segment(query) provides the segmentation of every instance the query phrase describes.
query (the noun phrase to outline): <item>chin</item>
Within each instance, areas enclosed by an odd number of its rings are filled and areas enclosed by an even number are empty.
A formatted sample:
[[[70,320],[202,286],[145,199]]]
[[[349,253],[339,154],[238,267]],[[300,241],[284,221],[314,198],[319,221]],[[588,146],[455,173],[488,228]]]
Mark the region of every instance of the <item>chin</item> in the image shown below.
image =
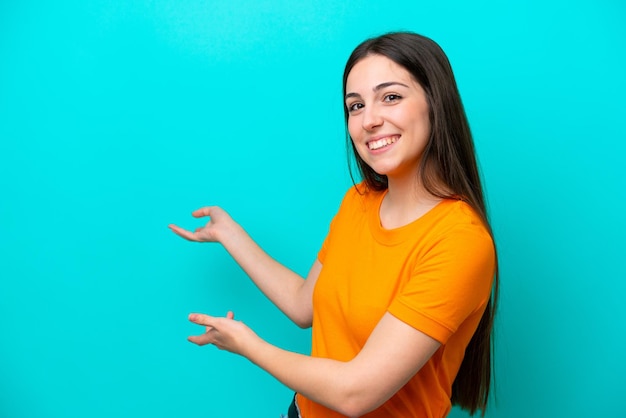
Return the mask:
[[[369,165],[378,175],[384,176],[388,176],[394,172],[394,169],[390,167],[376,166]]]

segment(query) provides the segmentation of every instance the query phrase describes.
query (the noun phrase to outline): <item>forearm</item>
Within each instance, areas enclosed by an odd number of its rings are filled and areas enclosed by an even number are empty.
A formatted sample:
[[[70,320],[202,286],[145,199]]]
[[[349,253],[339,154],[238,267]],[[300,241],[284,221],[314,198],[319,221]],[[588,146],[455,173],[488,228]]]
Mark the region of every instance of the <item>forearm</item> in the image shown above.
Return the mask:
[[[269,373],[286,386],[314,401],[336,411],[348,416],[358,416],[373,409],[381,403],[372,402],[371,398],[366,395],[366,381],[355,375],[355,369],[351,363],[322,358],[316,358],[283,350],[259,339],[259,341],[249,353],[245,355],[249,360]]]
[[[387,312],[376,327],[359,353],[349,361],[345,362],[305,356],[278,349],[261,340],[243,346],[242,354],[261,367],[289,387],[301,393],[306,397],[348,416],[359,416],[373,410],[384,403],[407,383],[422,367],[440,346],[439,342],[394,317]]]
[[[241,226],[233,221],[220,238],[220,242],[233,258],[247,274],[259,289],[283,312],[293,321],[303,327],[310,326],[312,315],[311,301],[301,296],[301,291],[306,279],[282,265],[270,256],[258,245],[254,241]]]

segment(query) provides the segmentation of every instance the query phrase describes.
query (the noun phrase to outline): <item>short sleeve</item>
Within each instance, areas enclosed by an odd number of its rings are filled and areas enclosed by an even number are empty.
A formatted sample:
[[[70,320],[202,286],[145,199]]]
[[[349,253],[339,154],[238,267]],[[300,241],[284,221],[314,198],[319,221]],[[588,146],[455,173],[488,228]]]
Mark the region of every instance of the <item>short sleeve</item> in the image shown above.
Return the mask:
[[[474,313],[484,310],[490,296],[495,269],[495,252],[492,239],[483,226],[471,223],[457,226],[437,239],[423,256],[416,260],[411,276],[388,308],[390,313],[401,320],[444,344],[465,320]]]
[[[363,209],[358,203],[361,191],[364,187],[360,184],[348,189],[343,198],[338,211],[333,218],[330,224],[328,233],[324,240],[320,249],[317,255],[318,260],[323,264],[330,244],[336,231],[335,225],[339,222],[341,217],[348,217],[352,211],[357,210],[359,208]]]
[[[328,243],[330,234],[330,229],[329,232],[325,238],[319,251],[318,252],[317,257],[320,263],[323,264],[325,259],[328,247]],[[331,223],[331,230],[332,228],[332,221]]]

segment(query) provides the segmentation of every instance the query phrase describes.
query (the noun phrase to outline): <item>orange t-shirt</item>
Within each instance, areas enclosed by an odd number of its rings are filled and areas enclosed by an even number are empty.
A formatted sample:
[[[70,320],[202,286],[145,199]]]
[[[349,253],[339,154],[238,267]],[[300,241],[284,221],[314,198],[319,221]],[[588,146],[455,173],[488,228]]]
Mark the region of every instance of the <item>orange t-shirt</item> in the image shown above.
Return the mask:
[[[331,224],[329,233],[318,255],[323,266],[313,294],[312,356],[347,361],[357,356],[385,311],[440,342],[442,346],[410,381],[382,406],[363,416],[369,418],[392,417],[445,417],[451,408],[451,387],[464,355],[465,349],[475,331],[490,296],[495,265],[495,253],[492,239],[482,222],[469,205],[459,200],[444,200],[420,218],[400,228],[387,230],[380,225],[379,208],[386,191],[376,192],[359,185],[362,195],[353,186],[346,194],[339,210]],[[344,416],[298,394],[297,401],[303,418],[331,418]]]

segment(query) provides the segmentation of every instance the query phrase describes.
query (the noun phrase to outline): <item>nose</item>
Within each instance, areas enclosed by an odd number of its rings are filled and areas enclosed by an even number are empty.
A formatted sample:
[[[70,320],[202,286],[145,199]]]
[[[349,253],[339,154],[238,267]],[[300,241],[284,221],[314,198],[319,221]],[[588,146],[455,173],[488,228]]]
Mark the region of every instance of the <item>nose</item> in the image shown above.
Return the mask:
[[[377,110],[375,106],[368,106],[364,108],[362,123],[362,127],[367,131],[371,131],[375,129],[383,124],[383,118]]]

